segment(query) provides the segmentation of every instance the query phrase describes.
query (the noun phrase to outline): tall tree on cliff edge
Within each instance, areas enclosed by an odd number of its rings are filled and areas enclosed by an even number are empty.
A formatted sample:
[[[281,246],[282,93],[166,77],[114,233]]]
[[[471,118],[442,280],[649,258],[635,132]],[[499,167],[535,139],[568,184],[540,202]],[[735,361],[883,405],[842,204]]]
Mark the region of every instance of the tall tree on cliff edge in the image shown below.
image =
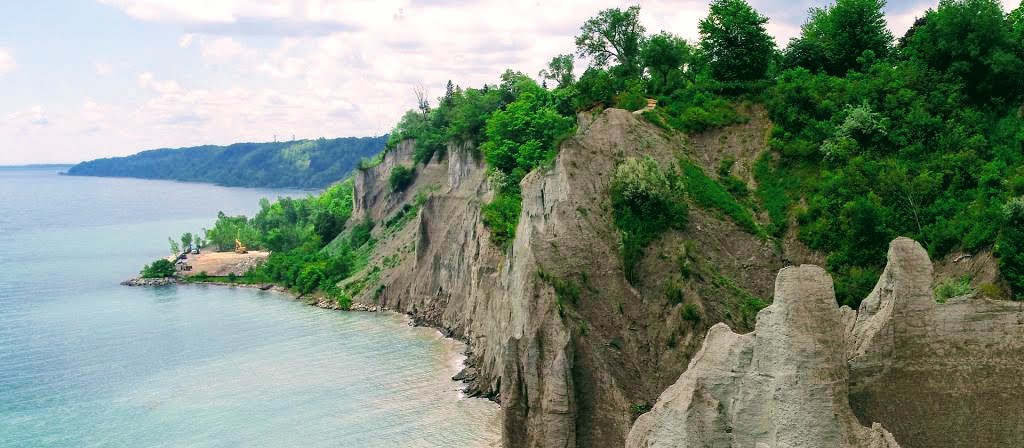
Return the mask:
[[[620,76],[633,77],[640,75],[640,52],[643,42],[645,30],[639,20],[640,6],[633,6],[624,11],[617,8],[603,10],[596,16],[587,20],[581,28],[580,34],[575,41],[578,53],[582,57],[590,57],[594,66],[599,67],[606,67],[613,61],[618,63],[617,67]]]
[[[993,99],[1012,100],[1022,92],[1021,80],[1024,75],[1024,61],[1021,42],[1019,38],[1021,24],[1014,23],[1015,15],[1006,16],[998,0],[941,0],[937,8],[926,12],[922,20],[906,38],[903,55],[909,59],[920,61],[929,68],[945,75],[948,80],[963,84],[968,101],[974,104],[988,103]]]
[[[837,0],[835,4],[829,7],[812,9],[808,21],[803,25],[800,37],[792,39],[785,52],[784,64],[789,67],[801,66],[813,71],[823,70],[832,75],[841,76],[851,69],[859,69],[875,60],[887,57],[893,40],[892,34],[888,31],[883,11],[886,2],[882,0]]]
[[[698,23],[701,37],[701,47],[708,60],[713,78],[723,81],[753,81],[765,78],[775,54],[775,46],[772,37],[767,33],[764,25],[768,22],[768,18],[758,13],[745,0],[715,0],[710,5],[709,15]]]

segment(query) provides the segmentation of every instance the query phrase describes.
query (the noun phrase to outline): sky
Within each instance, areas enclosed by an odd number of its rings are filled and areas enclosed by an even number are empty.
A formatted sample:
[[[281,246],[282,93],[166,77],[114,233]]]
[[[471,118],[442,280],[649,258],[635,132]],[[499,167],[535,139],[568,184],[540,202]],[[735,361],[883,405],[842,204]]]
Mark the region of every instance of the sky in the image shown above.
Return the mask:
[[[642,22],[650,34],[664,29],[695,42],[698,21],[707,14],[707,0],[618,2],[605,0],[492,0],[469,2],[440,0],[6,0],[0,3],[0,165],[71,162],[129,154],[146,149],[280,139],[380,135],[388,132],[404,111],[415,106],[414,87],[424,85],[432,98],[443,94],[448,79],[463,87],[497,82],[499,74],[510,68],[534,76],[554,55],[572,52],[579,25],[602,9],[640,4]],[[781,47],[798,32],[809,8],[829,4],[818,0],[749,0],[754,7],[771,19],[767,27]],[[897,37],[938,1],[893,0],[885,7],[890,28]],[[1019,0],[1002,0],[1007,10],[1018,7]],[[577,61],[577,76],[586,63]]]

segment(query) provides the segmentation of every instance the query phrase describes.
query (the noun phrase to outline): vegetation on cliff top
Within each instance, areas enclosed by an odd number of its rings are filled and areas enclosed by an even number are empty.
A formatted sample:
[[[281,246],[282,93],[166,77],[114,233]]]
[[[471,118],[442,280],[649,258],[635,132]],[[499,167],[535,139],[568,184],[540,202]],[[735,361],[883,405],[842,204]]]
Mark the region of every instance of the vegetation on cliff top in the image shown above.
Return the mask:
[[[285,188],[323,188],[345,177],[357,167],[361,159],[373,156],[384,149],[386,136],[376,137],[324,139],[260,143],[240,143],[227,146],[203,146],[187,148],[149,150],[130,156],[95,160],[81,163],[70,168],[67,174],[74,175],[130,177],[213,183],[230,186]]]

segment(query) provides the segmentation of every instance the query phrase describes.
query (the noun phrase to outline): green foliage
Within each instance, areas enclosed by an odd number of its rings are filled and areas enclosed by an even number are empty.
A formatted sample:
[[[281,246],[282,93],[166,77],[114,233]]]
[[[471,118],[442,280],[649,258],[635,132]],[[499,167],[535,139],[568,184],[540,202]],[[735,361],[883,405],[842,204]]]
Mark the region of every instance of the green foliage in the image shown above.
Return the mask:
[[[894,37],[887,29],[883,10],[886,0],[837,0],[833,6],[822,8],[812,8],[809,19],[803,26],[800,36],[791,40],[784,54],[784,65],[788,67],[803,67],[813,71],[824,71],[833,75],[844,75],[848,70],[860,69],[877,59],[887,58]]]
[[[945,303],[948,299],[972,293],[975,291],[970,284],[970,276],[964,276],[959,278],[948,278],[939,283],[934,290],[935,298],[936,302],[941,303]]]
[[[1010,99],[1019,95],[1024,87],[1020,81],[1024,74],[1022,42],[1019,38],[1020,24],[1012,22],[1013,18],[1005,16],[999,0],[940,0],[937,8],[926,12],[924,16],[908,33],[904,40],[903,55],[944,75],[947,80],[962,84],[968,101],[976,104],[989,102],[994,98]]]
[[[368,217],[366,217],[353,227],[349,235],[349,245],[353,248],[359,248],[371,240],[371,233],[376,224]]]
[[[575,79],[573,74],[574,62],[573,54],[562,54],[554,57],[549,63],[547,68],[540,71],[539,76],[543,79],[553,81],[557,83],[559,87],[568,87],[572,85]]]
[[[521,196],[517,192],[498,192],[490,203],[484,204],[481,211],[483,224],[489,229],[491,234],[490,239],[496,245],[506,251],[513,241],[521,210]]]
[[[643,256],[645,247],[669,228],[680,229],[685,228],[688,210],[680,192],[669,175],[662,170],[654,159],[646,157],[641,159],[628,158],[617,167],[610,184],[614,223],[621,232],[622,240],[621,253],[625,274],[628,280],[635,285],[639,280],[636,267]]]
[[[1004,222],[995,247],[996,254],[999,258],[1000,271],[1011,287],[1015,299],[1024,301],[1024,197],[1019,197],[1011,200],[1004,206]]]
[[[175,276],[176,272],[174,263],[166,259],[159,259],[145,266],[140,273],[143,278],[162,278]]]
[[[227,146],[208,146],[144,151],[131,156],[96,160],[78,164],[67,171],[71,175],[129,177],[212,183],[230,186],[281,188],[322,188],[346,176],[356,168],[362,158],[374,156],[384,148],[386,136],[379,137],[324,139],[263,143],[240,143]]]
[[[573,102],[574,107],[578,109],[588,109],[593,106],[598,104],[609,105],[613,104],[614,97],[620,89],[623,81],[613,78],[608,70],[592,67],[587,69],[576,84],[575,88],[577,92]]]
[[[649,412],[652,408],[651,404],[645,403],[635,403],[630,406],[630,411],[634,418],[634,419],[645,413]]]
[[[695,323],[701,321],[701,315],[699,309],[696,304],[689,303],[689,304],[684,305],[681,311],[681,315],[684,320]]]
[[[682,303],[685,298],[682,288],[679,284],[675,282],[671,282],[666,288],[665,294],[667,299],[670,304],[674,305]]]
[[[546,283],[554,289],[558,306],[563,309],[567,304],[578,305],[581,292],[580,286],[574,280],[567,278],[559,278],[540,268],[537,273],[539,279]]]
[[[764,153],[755,163],[753,169],[754,177],[758,184],[756,194],[771,221],[767,229],[768,233],[775,237],[783,237],[789,225],[789,209],[791,202],[788,191],[795,188],[792,185],[792,178],[773,166],[770,153]]]
[[[639,76],[640,69],[640,53],[645,30],[639,20],[639,6],[632,6],[624,11],[617,8],[603,10],[596,16],[587,20],[581,28],[580,33],[575,40],[578,54],[582,57],[590,58],[596,67],[607,67],[612,61],[616,62],[625,75]]]
[[[649,72],[651,79],[652,91],[659,94],[665,94],[684,86],[684,75],[683,70],[684,66],[691,63],[694,51],[685,40],[675,35],[663,31],[648,38],[643,44],[640,56],[643,67]]]
[[[570,131],[573,126],[573,119],[561,115],[552,103],[551,94],[537,86],[535,82],[527,80],[518,84],[519,93],[517,99],[509,104],[502,110],[495,111],[487,121],[486,133],[487,139],[480,148],[489,166],[510,176],[513,182],[517,183],[527,173],[544,161],[553,159],[557,151],[555,144],[558,138]]]
[[[403,166],[399,164],[392,169],[389,178],[389,184],[392,190],[396,192],[404,191],[414,181],[416,174],[415,168]]]
[[[845,111],[845,120],[838,126],[834,135],[822,143],[821,150],[825,159],[830,161],[845,160],[863,150],[875,148],[882,142],[886,134],[887,120],[878,113],[872,112],[871,107],[866,103],[859,106],[848,106]]]
[[[616,106],[629,111],[634,111],[644,108],[647,104],[647,98],[640,83],[635,81],[628,83],[626,90],[619,95]]]
[[[767,33],[764,26],[769,20],[757,12],[745,0],[713,0],[709,8],[709,15],[699,22],[702,49],[715,79],[723,81],[753,81],[765,78],[775,52],[774,40]]]
[[[754,235],[762,235],[763,231],[756,223],[750,210],[735,199],[731,193],[719,183],[707,176],[700,167],[687,160],[682,160],[680,164],[683,172],[682,180],[688,195],[699,205],[720,210],[733,219],[740,227]]]

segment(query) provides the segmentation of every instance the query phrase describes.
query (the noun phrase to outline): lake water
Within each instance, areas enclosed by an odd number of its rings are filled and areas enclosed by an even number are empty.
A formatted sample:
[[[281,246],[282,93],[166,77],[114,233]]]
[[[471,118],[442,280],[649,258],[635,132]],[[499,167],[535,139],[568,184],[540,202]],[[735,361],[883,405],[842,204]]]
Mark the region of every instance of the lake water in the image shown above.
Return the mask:
[[[489,401],[462,397],[450,377],[457,372],[461,346],[430,329],[410,327],[402,316],[379,313],[346,313],[310,307],[277,294],[244,288],[185,286],[130,288],[117,285],[147,262],[169,253],[166,237],[211,226],[217,212],[252,214],[258,207],[258,198],[306,193],[233,188],[159,181],[58,176],[54,169],[7,169],[0,169],[0,447],[466,447],[495,445],[499,436],[498,407]]]

